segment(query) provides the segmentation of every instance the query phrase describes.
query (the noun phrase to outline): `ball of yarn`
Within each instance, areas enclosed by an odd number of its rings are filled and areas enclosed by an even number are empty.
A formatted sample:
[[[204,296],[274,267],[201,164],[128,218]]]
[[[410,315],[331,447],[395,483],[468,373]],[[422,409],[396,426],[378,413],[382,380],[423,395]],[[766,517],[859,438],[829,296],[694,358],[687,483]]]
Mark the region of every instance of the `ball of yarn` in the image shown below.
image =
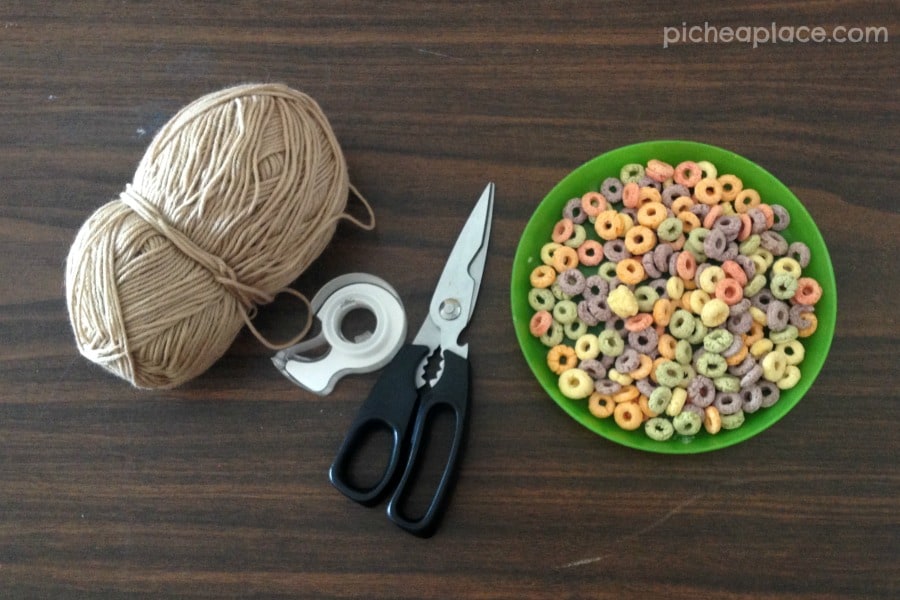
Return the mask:
[[[133,179],[117,199],[99,208],[82,226],[69,252],[66,267],[67,306],[79,351],[90,360],[143,389],[176,387],[204,372],[225,353],[245,324],[249,324],[257,305],[267,303],[297,277],[324,251],[345,211],[350,187],[344,156],[325,115],[313,99],[302,93],[278,84],[250,84],[230,88],[202,97],[182,109],[157,133],[140,162]]]

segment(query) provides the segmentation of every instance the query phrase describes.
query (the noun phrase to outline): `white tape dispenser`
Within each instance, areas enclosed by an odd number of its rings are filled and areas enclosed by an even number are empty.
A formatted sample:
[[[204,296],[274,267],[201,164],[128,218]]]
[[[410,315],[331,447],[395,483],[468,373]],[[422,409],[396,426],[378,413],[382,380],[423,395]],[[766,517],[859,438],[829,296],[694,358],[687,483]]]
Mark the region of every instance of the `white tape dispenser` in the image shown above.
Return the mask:
[[[321,325],[321,332],[312,338],[280,351],[272,359],[274,365],[291,381],[303,388],[320,395],[330,394],[339,379],[348,374],[374,371],[386,365],[405,341],[407,330],[406,316],[400,297],[388,283],[373,275],[361,273],[351,273],[338,277],[324,285],[311,301],[311,308]],[[374,331],[362,333],[348,340],[341,327],[350,312],[358,309],[370,311],[375,319]]]

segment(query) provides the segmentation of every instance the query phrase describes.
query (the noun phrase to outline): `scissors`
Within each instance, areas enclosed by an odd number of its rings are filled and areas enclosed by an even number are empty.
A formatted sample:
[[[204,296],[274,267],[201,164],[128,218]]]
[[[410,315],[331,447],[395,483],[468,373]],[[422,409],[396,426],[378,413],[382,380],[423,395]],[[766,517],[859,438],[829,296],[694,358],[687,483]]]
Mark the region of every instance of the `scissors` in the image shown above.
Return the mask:
[[[467,344],[460,345],[459,338],[472,317],[485,265],[494,200],[494,184],[489,182],[460,233],[441,275],[430,303],[428,314],[412,342],[404,344],[383,370],[352,423],[329,471],[329,478],[335,487],[350,499],[367,506],[375,505],[391,492],[387,508],[388,518],[406,531],[421,537],[432,536],[443,510],[462,445],[469,403],[470,373]],[[420,515],[407,515],[406,499],[427,451],[429,426],[439,411],[452,413],[454,422],[447,460],[426,510]],[[390,448],[387,464],[379,479],[372,485],[358,483],[351,474],[351,466],[367,448],[367,437],[377,430],[388,431]],[[441,366],[433,381],[426,380],[425,369],[429,358],[440,352]]]

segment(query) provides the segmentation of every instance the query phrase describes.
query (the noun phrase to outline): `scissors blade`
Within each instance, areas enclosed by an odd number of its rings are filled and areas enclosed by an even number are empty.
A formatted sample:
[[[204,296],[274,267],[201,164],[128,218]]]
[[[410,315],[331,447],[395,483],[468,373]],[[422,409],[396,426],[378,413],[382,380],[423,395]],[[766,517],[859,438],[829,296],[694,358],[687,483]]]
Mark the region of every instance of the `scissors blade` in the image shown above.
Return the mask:
[[[464,357],[466,349],[458,347],[456,340],[471,318],[481,283],[486,260],[493,209],[495,185],[490,182],[485,188],[459,235],[441,274],[430,303],[429,314],[414,341],[436,349],[437,345],[454,348]]]

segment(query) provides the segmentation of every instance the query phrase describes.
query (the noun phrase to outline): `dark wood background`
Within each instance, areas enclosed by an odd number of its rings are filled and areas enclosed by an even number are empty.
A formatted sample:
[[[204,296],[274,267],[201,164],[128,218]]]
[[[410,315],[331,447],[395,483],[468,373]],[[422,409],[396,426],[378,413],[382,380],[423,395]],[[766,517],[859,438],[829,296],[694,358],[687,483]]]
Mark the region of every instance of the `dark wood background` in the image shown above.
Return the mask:
[[[461,598],[896,598],[900,593],[897,357],[898,231],[898,10],[895,2],[404,2],[128,1],[35,2],[13,0],[0,5],[0,596],[4,598]],[[77,229],[92,211],[124,188],[155,131],[182,106],[204,93],[246,81],[278,81],[309,93],[322,104],[346,153],[352,180],[374,204],[379,226],[371,234],[342,225],[328,251],[294,286],[310,296],[329,279],[352,270],[379,274],[397,289],[416,328],[441,265],[472,204],[488,179],[498,184],[493,239],[478,310],[470,329],[474,398],[468,447],[443,528],[430,540],[415,539],[388,522],[381,509],[364,509],[339,496],[325,476],[335,450],[375,374],[347,378],[326,398],[302,392],[275,371],[266,350],[244,331],[226,356],[201,378],[170,392],[137,391],[84,360],[76,351],[64,304],[63,263]],[[729,148],[763,165],[788,184],[818,221],[836,267],[840,313],[831,357],[804,401],[766,433],[730,449],[687,458],[655,455],[619,447],[578,426],[542,393],[518,350],[508,308],[510,267],[520,232],[539,200],[566,173],[597,154],[625,144],[660,138],[693,139]],[[888,43],[662,44],[667,25],[767,26],[886,27]],[[260,325],[273,336],[301,322],[287,301],[261,310]]]

